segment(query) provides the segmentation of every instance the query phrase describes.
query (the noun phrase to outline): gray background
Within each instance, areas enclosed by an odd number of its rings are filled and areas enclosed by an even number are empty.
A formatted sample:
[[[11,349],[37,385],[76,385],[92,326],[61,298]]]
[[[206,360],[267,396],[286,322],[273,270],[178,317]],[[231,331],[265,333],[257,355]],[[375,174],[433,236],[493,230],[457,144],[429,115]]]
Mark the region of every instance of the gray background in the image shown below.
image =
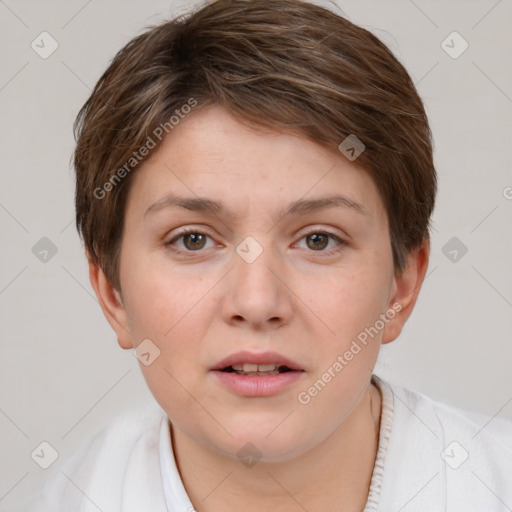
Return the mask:
[[[0,269],[0,300],[2,355],[0,362],[0,423],[1,439],[0,512],[20,510],[25,499],[86,439],[113,417],[152,398],[131,351],[122,351],[102,314],[89,283],[85,258],[74,226],[74,183],[69,164],[73,148],[72,121],[116,51],[144,28],[185,9],[187,4],[168,1],[46,1],[0,0],[1,65],[0,69],[1,157],[0,217],[2,238]],[[511,0],[482,0],[476,1],[406,0],[386,1],[353,0],[337,2],[347,16],[385,41],[408,69],[424,99],[433,130],[439,183],[430,266],[416,309],[398,340],[382,349],[376,373],[389,380],[424,393],[437,400],[496,418],[512,418],[512,351],[511,220],[512,198],[511,153]],[[43,440],[51,444],[60,455],[56,464],[42,470],[30,455]],[[43,30],[49,32],[60,46],[45,60],[30,46]],[[469,48],[457,58],[450,57],[440,44],[455,30],[469,43]],[[57,253],[41,262],[31,249],[45,236],[57,247]],[[447,39],[452,53],[461,49],[461,40]]]

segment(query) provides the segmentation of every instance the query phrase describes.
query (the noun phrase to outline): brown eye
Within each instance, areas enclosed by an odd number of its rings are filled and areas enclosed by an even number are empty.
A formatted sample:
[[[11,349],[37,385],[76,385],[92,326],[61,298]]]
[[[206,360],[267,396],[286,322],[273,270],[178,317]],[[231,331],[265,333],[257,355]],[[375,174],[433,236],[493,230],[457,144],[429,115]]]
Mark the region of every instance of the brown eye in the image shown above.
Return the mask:
[[[192,250],[202,249],[204,247],[206,238],[205,235],[198,233],[190,233],[183,236],[184,245],[187,249]]]
[[[321,231],[311,231],[303,236],[301,240],[305,240],[305,248],[311,251],[319,253],[321,255],[329,255],[341,251],[347,243],[332,233]],[[335,241],[334,245],[330,244]]]
[[[190,229],[177,234],[173,239],[165,244],[177,252],[184,253],[197,252],[209,247],[205,247],[208,239],[212,240],[211,237],[203,233],[194,230],[194,229]]]
[[[329,235],[322,233],[312,233],[314,234],[307,235],[306,238],[308,241],[307,245],[310,249],[317,250],[323,250],[328,245],[329,239]]]

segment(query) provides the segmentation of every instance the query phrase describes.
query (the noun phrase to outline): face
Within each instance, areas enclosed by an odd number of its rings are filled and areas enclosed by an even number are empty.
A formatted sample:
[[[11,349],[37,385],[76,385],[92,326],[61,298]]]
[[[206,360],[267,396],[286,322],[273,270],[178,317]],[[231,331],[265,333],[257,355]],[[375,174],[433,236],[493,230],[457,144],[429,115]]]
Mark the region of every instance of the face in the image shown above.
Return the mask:
[[[366,392],[382,340],[401,322],[399,314],[391,315],[398,285],[394,276],[387,215],[376,187],[368,174],[344,157],[296,135],[255,131],[241,124],[218,105],[191,113],[175,127],[163,144],[134,175],[127,204],[120,263],[122,313],[118,317],[118,335],[121,346],[128,349],[144,343],[147,363],[140,366],[151,391],[176,428],[202,446],[232,457],[248,442],[253,443],[268,461],[286,461],[316,447],[344,423]],[[177,198],[184,200],[205,199],[210,201],[178,204]],[[336,202],[318,202],[338,195]]]

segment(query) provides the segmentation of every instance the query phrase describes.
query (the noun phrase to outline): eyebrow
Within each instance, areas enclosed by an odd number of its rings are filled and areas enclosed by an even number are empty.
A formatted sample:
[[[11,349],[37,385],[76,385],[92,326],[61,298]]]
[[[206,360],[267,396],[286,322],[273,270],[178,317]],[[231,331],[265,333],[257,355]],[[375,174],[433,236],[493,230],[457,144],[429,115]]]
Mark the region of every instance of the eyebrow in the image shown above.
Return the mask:
[[[289,215],[299,215],[333,207],[340,207],[349,208],[363,215],[369,215],[367,208],[360,203],[344,195],[333,195],[324,197],[306,200],[300,199],[291,203],[287,206],[278,210],[277,214],[280,218]],[[177,195],[170,193],[150,206],[145,212],[144,217],[150,214],[154,214],[168,208],[176,206],[190,210],[214,214],[224,214],[229,217],[234,218],[239,218],[239,216],[226,210],[222,203],[211,199],[199,197],[186,197]]]

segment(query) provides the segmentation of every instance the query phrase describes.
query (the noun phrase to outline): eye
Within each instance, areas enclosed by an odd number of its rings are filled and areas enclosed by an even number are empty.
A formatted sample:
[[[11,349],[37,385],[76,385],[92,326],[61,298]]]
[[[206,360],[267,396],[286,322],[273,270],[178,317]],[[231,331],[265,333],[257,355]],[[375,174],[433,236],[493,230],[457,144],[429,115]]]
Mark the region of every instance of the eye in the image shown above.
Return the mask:
[[[168,246],[173,246],[178,240],[183,239],[182,241],[184,249],[179,247],[175,250],[178,252],[196,252],[201,250],[205,248],[206,240],[211,237],[197,230],[198,229],[189,228],[179,233],[166,244]]]
[[[213,241],[210,236],[193,228],[187,228],[174,236],[170,241],[166,243],[166,246],[171,246],[176,252],[181,253],[199,252],[206,248],[207,238]],[[347,243],[332,233],[319,230],[315,230],[304,235],[300,240],[306,240],[306,244],[307,248],[315,252],[320,252],[324,254],[330,254],[340,251]],[[325,250],[329,245],[330,241],[334,241],[338,244],[329,250]],[[181,241],[182,247],[179,246],[178,241]],[[214,242],[210,247],[215,246]]]
[[[301,240],[306,240],[306,244],[307,248],[311,249],[315,252],[320,252],[328,254],[332,253],[337,252],[343,248],[347,244],[337,236],[331,233],[325,231],[315,230],[317,231],[312,231],[303,236]],[[323,250],[329,246],[329,239],[336,241],[338,245],[328,250]]]

